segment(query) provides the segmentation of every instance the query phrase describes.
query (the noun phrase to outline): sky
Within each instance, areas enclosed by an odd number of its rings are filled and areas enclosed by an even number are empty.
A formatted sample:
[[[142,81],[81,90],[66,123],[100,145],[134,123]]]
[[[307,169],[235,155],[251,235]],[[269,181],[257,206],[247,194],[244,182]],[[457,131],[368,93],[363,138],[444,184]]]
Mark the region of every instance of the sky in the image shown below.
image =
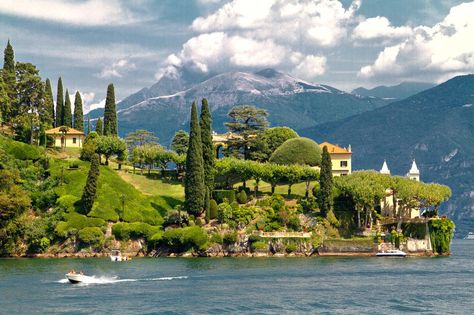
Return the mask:
[[[9,38],[14,48],[16,61],[35,63],[43,78],[50,78],[55,92],[58,76],[62,77],[64,87],[73,95],[77,89],[82,94],[86,109],[102,106],[108,83],[114,83],[117,101],[143,88],[151,86],[162,76],[172,73],[176,68],[183,67],[208,74],[232,71],[256,71],[266,68],[273,68],[311,82],[326,84],[348,91],[360,86],[394,85],[404,81],[434,82],[440,83],[454,76],[474,72],[474,3],[458,0],[206,0],[85,0],[81,1],[37,0],[0,0],[0,45],[5,45]]]

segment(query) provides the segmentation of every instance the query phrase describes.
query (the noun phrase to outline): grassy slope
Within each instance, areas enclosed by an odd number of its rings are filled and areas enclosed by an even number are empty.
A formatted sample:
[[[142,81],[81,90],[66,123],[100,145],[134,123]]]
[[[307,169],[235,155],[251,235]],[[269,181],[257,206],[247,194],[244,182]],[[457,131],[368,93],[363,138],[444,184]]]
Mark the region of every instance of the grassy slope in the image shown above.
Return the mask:
[[[159,225],[162,221],[162,217],[170,207],[164,198],[158,197],[154,197],[146,196],[131,185],[120,178],[116,172],[105,166],[101,166],[98,187],[97,198],[93,209],[88,216],[98,217],[108,221],[117,221],[120,217],[125,221],[133,222],[138,221],[145,222],[154,225]],[[77,205],[73,206],[72,204],[81,198],[83,188],[85,184],[89,168],[89,163],[75,159],[69,159],[65,160],[52,160],[51,165],[51,171],[52,175],[61,178],[63,172],[64,184],[56,188],[56,191],[61,197],[59,202],[69,207],[72,206],[77,209]],[[79,169],[75,170],[69,170],[68,167],[73,162],[79,164]],[[125,210],[122,215],[122,204],[121,199],[123,195],[125,199]]]

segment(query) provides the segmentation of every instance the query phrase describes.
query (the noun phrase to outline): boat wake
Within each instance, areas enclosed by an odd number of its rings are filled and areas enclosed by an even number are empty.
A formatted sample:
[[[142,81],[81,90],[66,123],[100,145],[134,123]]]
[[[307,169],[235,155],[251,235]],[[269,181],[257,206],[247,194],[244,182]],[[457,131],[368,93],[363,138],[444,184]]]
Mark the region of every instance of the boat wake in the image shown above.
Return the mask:
[[[125,282],[129,282],[150,281],[166,281],[183,279],[187,279],[189,277],[187,276],[162,277],[154,278],[132,279],[120,279],[116,276],[111,277],[103,276],[99,277],[93,276],[84,280],[84,281],[80,283],[84,285],[93,284],[109,284]],[[56,282],[59,283],[69,283],[69,279],[61,279]]]

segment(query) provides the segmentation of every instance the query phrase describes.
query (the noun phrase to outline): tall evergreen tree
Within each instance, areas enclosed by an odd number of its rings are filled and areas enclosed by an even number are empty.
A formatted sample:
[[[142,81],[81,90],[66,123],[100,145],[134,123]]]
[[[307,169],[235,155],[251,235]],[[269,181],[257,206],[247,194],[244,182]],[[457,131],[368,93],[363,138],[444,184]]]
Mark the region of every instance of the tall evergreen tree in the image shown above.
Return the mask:
[[[114,88],[114,84],[109,84],[107,91],[106,101],[105,105],[104,114],[104,135],[117,136],[118,134],[117,119],[115,99]]]
[[[201,133],[196,105],[193,101],[191,113],[190,130],[190,135],[187,155],[186,160],[185,191],[185,206],[187,211],[195,215],[200,214],[204,206],[205,190],[206,192],[204,181],[204,170],[202,152],[202,148]]]
[[[7,96],[5,102],[1,104],[0,110],[2,113],[4,121],[9,121],[14,116],[18,114],[16,108],[17,104],[16,81],[16,74],[13,48],[8,39],[7,45],[4,51],[4,62],[2,74],[4,85],[5,92]]]
[[[90,168],[87,179],[86,184],[84,188],[81,200],[83,214],[87,214],[92,208],[95,200],[97,188],[97,184],[100,173],[99,167],[100,159],[99,155],[96,153],[92,155]]]
[[[53,96],[51,85],[49,78],[47,78],[46,81],[45,90],[44,105],[46,110],[49,115],[48,114],[48,119],[46,122],[50,125],[54,126],[55,124],[55,114]]]
[[[103,123],[101,118],[99,117],[96,123],[96,126],[95,131],[96,131],[98,135],[103,135]]]
[[[87,125],[87,134],[91,133],[91,127],[90,118],[90,114],[88,114]]]
[[[83,112],[83,108],[82,99],[80,94],[79,91],[76,91],[74,105],[74,127],[75,129],[80,131],[84,131],[84,124],[83,119],[84,121]]]
[[[205,183],[209,194],[211,193],[214,187],[214,163],[215,156],[214,149],[212,141],[212,121],[211,114],[208,103],[207,99],[202,99],[202,104],[200,120],[201,135],[203,156],[204,165]]]
[[[72,128],[73,124],[72,123],[72,114],[70,97],[68,91],[68,89],[66,89],[65,97],[65,101],[63,109],[63,125],[67,126]]]
[[[328,151],[327,146],[324,146],[323,149],[321,166],[319,184],[320,182],[320,189],[318,195],[318,202],[320,210],[322,216],[324,216],[332,209],[333,203],[332,192],[334,183],[333,182],[332,167],[332,163],[330,155]]]
[[[59,77],[58,82],[57,89],[56,110],[56,122],[55,127],[58,127],[64,125],[64,113],[63,115],[64,101],[63,97],[64,95],[62,81],[61,77]]]

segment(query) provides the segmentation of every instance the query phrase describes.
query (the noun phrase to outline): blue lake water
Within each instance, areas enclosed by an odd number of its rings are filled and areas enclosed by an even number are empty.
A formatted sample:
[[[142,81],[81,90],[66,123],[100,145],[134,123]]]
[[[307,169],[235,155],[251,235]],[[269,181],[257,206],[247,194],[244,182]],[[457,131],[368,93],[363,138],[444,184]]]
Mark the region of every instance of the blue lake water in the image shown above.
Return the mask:
[[[135,259],[130,262],[114,263],[107,258],[85,259],[0,259],[0,314],[159,314],[210,314],[233,313],[258,314],[408,314],[472,314],[474,310],[474,241],[456,240],[452,245],[452,257],[422,258],[340,258],[317,257],[305,258],[145,258]],[[75,285],[67,283],[64,276],[70,269],[81,270],[98,278],[94,283]]]

